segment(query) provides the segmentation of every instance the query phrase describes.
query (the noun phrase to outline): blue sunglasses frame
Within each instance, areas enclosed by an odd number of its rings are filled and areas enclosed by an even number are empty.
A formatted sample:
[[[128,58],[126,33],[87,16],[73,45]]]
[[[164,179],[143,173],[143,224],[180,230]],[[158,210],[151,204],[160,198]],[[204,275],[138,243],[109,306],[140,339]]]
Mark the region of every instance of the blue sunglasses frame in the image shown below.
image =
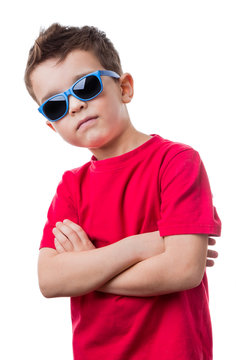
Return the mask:
[[[99,95],[103,90],[103,85],[102,81],[101,76],[107,76],[119,79],[120,77],[116,72],[108,70],[99,70],[94,72],[93,72],[86,75],[77,80],[69,89],[64,92],[56,94],[45,101],[38,109],[39,112],[51,122],[54,122],[59,120],[64,117],[67,113],[69,108],[69,105],[68,96],[71,95],[78,99],[82,101],[89,101],[93,99]],[[85,79],[90,76],[93,76],[97,77],[100,83],[101,88],[97,94],[90,98],[84,99],[78,96],[74,93],[73,89],[77,84]],[[50,119],[44,112],[44,107],[48,102],[53,100],[54,99],[59,96],[63,97],[65,99],[66,105],[66,109],[63,115],[58,118],[54,120]]]

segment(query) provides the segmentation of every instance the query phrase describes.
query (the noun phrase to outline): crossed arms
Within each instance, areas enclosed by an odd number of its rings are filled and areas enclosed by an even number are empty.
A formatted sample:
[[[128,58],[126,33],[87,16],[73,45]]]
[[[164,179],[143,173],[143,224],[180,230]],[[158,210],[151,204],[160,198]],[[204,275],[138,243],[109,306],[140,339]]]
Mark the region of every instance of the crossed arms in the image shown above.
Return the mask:
[[[210,266],[214,264],[213,260],[207,258],[217,258],[217,252],[208,249],[208,245],[214,245],[215,241],[206,235],[175,235],[161,238],[158,231],[154,232],[136,235],[125,238],[113,244],[100,248],[95,248],[85,232],[80,226],[68,220],[58,222],[53,230],[55,241],[56,250],[49,248],[42,248],[39,254],[38,267],[39,285],[42,293],[45,297],[74,296],[80,296],[95,290],[107,293],[129,296],[154,296],[189,289],[199,285],[203,277],[206,265]]]

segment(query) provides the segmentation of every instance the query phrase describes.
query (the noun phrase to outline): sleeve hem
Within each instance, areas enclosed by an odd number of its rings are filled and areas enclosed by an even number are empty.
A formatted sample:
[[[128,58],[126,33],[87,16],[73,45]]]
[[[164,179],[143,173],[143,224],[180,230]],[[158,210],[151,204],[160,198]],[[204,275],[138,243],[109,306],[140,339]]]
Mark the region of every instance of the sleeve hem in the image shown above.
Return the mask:
[[[48,244],[44,244],[46,245],[40,245],[39,250],[41,250],[43,248],[48,248],[56,250],[55,246]]]
[[[221,235],[221,228],[217,226],[208,226],[210,225],[203,226],[205,225],[199,226],[189,226],[183,225],[181,226],[163,227],[159,228],[160,236],[164,237],[165,236],[175,235],[188,234],[206,234],[210,236],[217,236],[217,237]]]

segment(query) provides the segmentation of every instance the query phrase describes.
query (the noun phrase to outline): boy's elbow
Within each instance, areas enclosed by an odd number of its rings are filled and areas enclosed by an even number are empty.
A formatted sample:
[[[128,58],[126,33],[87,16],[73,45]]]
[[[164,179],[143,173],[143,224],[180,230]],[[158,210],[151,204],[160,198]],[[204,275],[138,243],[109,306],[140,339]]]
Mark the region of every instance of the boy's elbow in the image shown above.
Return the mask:
[[[184,234],[182,235],[177,235],[169,236],[165,237],[166,248],[167,248],[166,252],[171,264],[175,265],[172,270],[172,275],[178,286],[181,290],[185,290],[193,288],[199,286],[203,278],[205,270],[206,264],[207,249],[208,241],[208,236],[204,234]]]
[[[49,292],[47,288],[39,283],[39,287],[42,295],[46,298],[51,298],[53,297]]]
[[[47,298],[51,298],[56,297],[58,296],[56,286],[57,281],[56,280],[54,275],[55,273],[53,266],[53,258],[55,254],[55,250],[46,248],[40,250],[40,252],[38,264],[38,281],[40,290],[43,296]]]
[[[49,284],[43,282],[39,280],[39,287],[42,294],[45,298],[49,298],[58,297],[55,294],[55,293],[52,287],[48,285]]]
[[[196,266],[190,266],[186,268],[183,270],[184,286],[187,290],[188,289],[194,288],[200,285],[204,275],[205,269],[205,265],[204,267],[199,265],[199,264],[194,265]]]
[[[51,298],[58,297],[57,293],[56,292],[55,283],[50,277],[50,275],[46,274],[47,273],[41,274],[39,272],[38,278],[39,288],[42,294],[45,298]],[[53,284],[54,282],[54,286]]]

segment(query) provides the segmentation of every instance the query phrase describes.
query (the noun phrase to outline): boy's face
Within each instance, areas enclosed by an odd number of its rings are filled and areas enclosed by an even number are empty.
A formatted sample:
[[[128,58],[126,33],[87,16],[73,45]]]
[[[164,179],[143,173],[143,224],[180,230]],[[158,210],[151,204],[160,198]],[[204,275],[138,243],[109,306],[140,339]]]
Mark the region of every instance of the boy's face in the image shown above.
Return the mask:
[[[119,80],[115,82],[110,76],[102,76],[103,90],[97,97],[87,102],[79,100],[73,96],[69,95],[69,109],[67,114],[61,119],[55,122],[46,122],[50,127],[61,135],[63,139],[73,145],[81,147],[86,147],[92,150],[105,147],[116,138],[123,133],[129,128],[130,124],[128,113],[125,104],[131,101],[133,93],[133,86],[132,77],[128,74],[123,74]],[[57,64],[58,58],[47,60],[37,66],[31,75],[31,80],[33,89],[39,104],[41,104],[48,98],[58,93],[66,91],[78,79],[83,75],[98,70],[104,69],[97,58],[91,52],[80,50],[73,50],[64,61]],[[93,119],[78,128],[78,124],[87,117]]]

